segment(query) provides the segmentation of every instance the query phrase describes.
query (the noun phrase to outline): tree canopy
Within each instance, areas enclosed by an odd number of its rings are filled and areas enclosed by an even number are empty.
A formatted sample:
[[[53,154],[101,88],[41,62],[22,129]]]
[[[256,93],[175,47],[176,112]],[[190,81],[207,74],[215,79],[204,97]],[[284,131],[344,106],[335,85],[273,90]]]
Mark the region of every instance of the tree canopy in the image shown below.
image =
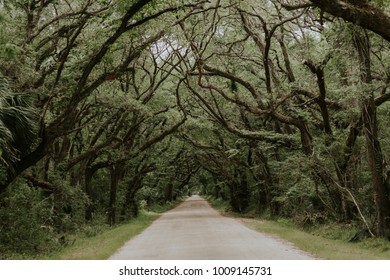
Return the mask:
[[[114,224],[128,220],[153,203],[164,203],[193,192],[228,200],[234,212],[254,211],[263,215],[289,217],[302,224],[330,221],[355,224],[376,236],[390,236],[390,197],[388,155],[390,151],[388,123],[390,91],[390,4],[385,1],[313,1],[262,0],[244,1],[220,0],[204,1],[176,0],[164,1],[18,0],[0,2],[0,180],[0,248],[7,250],[24,250],[7,247],[11,240],[22,239],[27,232],[34,232],[36,246],[40,247],[44,239],[38,236],[68,232],[92,222]],[[11,232],[15,218],[24,230]]]

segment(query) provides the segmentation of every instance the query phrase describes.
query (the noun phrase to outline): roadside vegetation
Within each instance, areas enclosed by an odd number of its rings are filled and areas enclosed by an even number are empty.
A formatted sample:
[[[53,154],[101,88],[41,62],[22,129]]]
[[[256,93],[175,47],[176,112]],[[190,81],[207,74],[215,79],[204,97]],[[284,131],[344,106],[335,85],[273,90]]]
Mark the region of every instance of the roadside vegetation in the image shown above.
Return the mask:
[[[12,252],[3,252],[2,258],[7,259],[32,259],[65,260],[103,260],[107,259],[112,255],[129,240],[140,233],[149,226],[159,217],[161,213],[168,211],[181,203],[182,199],[176,201],[158,205],[153,205],[145,209],[141,209],[138,216],[125,223],[119,224],[115,226],[110,226],[103,222],[97,222],[82,226],[76,230],[69,232],[63,235],[54,235],[52,240],[46,244],[45,250],[26,250],[24,254],[20,254]]]
[[[84,232],[68,236],[68,241],[69,245],[65,245],[65,247],[55,254],[47,256],[49,259],[62,260],[104,260],[109,258],[113,254],[131,238],[142,232],[146,228],[159,216],[157,213],[150,213],[146,212],[140,214],[138,217],[126,224],[116,226],[111,228],[107,226],[106,228],[101,229],[92,227],[89,229],[84,230]]]
[[[141,233],[145,229],[164,212],[169,210],[178,204],[180,201],[173,203],[169,203],[163,206],[159,205],[155,205],[147,210],[142,210],[138,216],[129,222],[124,224],[113,227],[105,226],[104,228],[92,227],[83,230],[84,232],[74,234],[67,237],[67,244],[56,253],[43,256],[43,258],[58,260],[103,260],[107,259],[112,255],[128,241],[133,237]]]
[[[259,216],[252,212],[244,213],[237,213],[229,210],[229,204],[219,199],[215,199],[208,197],[210,204],[219,211],[222,215],[238,219],[247,226],[259,232],[267,234],[280,239],[284,242],[287,242],[319,259],[338,260],[390,260],[390,242],[386,239],[362,237],[360,241],[352,242],[351,240],[358,233],[358,229],[352,225],[330,223],[307,226],[306,227],[298,224],[292,220],[283,218],[277,219],[270,219],[269,217]]]

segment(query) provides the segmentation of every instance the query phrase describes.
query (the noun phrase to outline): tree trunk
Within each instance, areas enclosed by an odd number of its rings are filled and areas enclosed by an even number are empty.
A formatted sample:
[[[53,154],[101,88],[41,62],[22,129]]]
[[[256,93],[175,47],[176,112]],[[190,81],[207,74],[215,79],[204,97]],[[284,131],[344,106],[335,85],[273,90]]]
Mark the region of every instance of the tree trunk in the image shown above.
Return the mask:
[[[110,194],[108,210],[107,217],[108,224],[111,226],[115,224],[116,222],[116,200],[117,188],[119,179],[118,176],[115,166],[110,167],[110,179],[111,177],[110,184]]]
[[[235,172],[235,179],[230,182],[228,184],[230,192],[230,205],[232,206],[233,210],[233,211],[241,213],[245,211],[249,205],[249,188],[247,178],[247,174],[246,176],[245,171],[237,170]]]
[[[277,203],[276,201],[273,201],[273,196],[270,190],[274,188],[273,184],[273,180],[267,157],[263,153],[263,152],[258,150],[255,155],[259,158],[262,165],[262,172],[261,177],[258,179],[264,182],[260,184],[259,188],[258,209],[260,213],[262,213],[269,208],[272,216],[279,214]]]
[[[371,171],[372,181],[374,192],[375,203],[377,214],[377,235],[383,237],[390,235],[390,210],[389,189],[389,185],[385,177],[385,170],[384,166],[385,162],[383,156],[380,143],[378,139],[378,128],[376,112],[376,108],[373,97],[366,99],[363,104],[363,112],[364,132],[366,139],[368,159]]]
[[[88,221],[92,221],[93,207],[92,180],[93,174],[94,172],[89,168],[87,168],[85,172],[85,179],[84,183],[85,189],[85,193],[87,196],[89,200],[87,203],[85,210],[85,220]]]
[[[349,134],[346,141],[344,151],[344,155],[341,161],[336,164],[336,168],[338,180],[341,186],[353,192],[358,189],[357,178],[357,170],[359,157],[359,153],[353,152],[356,141],[358,136],[361,131],[363,122],[362,121],[362,116],[357,120],[351,122]],[[343,194],[342,209],[342,219],[346,222],[351,220],[354,216],[358,214],[356,207],[353,203],[348,201],[345,194]]]
[[[110,186],[110,196],[108,209],[107,220],[109,225],[110,223],[110,227],[116,223],[116,212],[117,206],[116,208],[117,194],[118,184],[121,179],[123,178],[124,174],[124,170],[122,166],[118,165],[115,165],[110,167],[110,175],[111,179]]]
[[[173,183],[168,183],[170,184],[167,184],[164,190],[164,198],[165,202],[169,202],[173,200],[173,190],[174,188]]]
[[[137,205],[135,197],[137,192],[142,186],[142,176],[136,175],[134,179],[130,181],[127,185],[126,195],[125,196],[125,200],[122,206],[120,219],[123,221],[133,218],[138,216],[138,205]]]
[[[370,167],[374,194],[375,204],[377,215],[377,225],[376,232],[378,236],[383,237],[390,235],[390,210],[389,185],[385,173],[385,167],[386,163],[383,156],[380,142],[378,138],[378,124],[375,101],[373,92],[364,92],[365,96],[362,105],[362,116],[364,133],[366,140],[368,162]],[[370,42],[367,33],[360,30],[353,30],[353,38],[356,50],[357,50],[359,59],[362,85],[367,88],[372,83],[370,53]]]

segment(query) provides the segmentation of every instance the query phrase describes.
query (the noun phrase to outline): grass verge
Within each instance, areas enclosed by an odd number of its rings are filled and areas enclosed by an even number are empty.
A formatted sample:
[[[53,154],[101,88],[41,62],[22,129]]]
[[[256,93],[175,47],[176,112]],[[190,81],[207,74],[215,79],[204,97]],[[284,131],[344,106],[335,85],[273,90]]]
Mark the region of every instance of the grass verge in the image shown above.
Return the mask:
[[[161,215],[159,214],[175,207],[179,202],[162,206],[153,207],[153,212],[149,211],[142,211],[139,216],[128,223],[104,230],[98,233],[94,236],[86,236],[85,233],[81,234],[77,234],[69,238],[74,241],[74,243],[47,257],[47,259],[56,260],[103,260],[107,259],[121,247],[131,238],[137,235],[149,226]]]
[[[386,260],[390,259],[390,242],[386,240],[377,238],[373,239],[369,238],[362,241],[354,243],[348,242],[349,237],[353,236],[354,230],[335,224],[327,224],[309,228],[305,230],[297,226],[291,221],[283,219],[275,221],[267,220],[256,218],[251,218],[252,214],[241,216],[235,213],[233,215],[229,210],[227,204],[221,201],[209,200],[210,204],[222,213],[223,215],[238,218],[249,227],[255,230],[281,239],[290,242],[296,247],[320,259],[339,260]]]
[[[49,259],[64,260],[103,260],[108,258],[129,239],[141,232],[151,224],[159,215],[155,213],[143,213],[138,217],[130,222],[132,223],[120,225],[102,232],[96,236],[88,237],[83,234],[79,234],[72,237],[76,241],[70,246],[66,247],[62,250],[54,255],[50,256]]]
[[[369,239],[356,243],[351,243],[341,239],[330,239],[319,235],[323,230],[323,226],[318,227],[308,232],[298,228],[290,222],[280,221],[256,220],[249,221],[248,219],[244,221],[249,227],[257,231],[265,233],[282,239],[290,242],[300,249],[307,252],[320,259],[343,260],[369,260],[390,259],[390,244],[388,241],[380,239]]]

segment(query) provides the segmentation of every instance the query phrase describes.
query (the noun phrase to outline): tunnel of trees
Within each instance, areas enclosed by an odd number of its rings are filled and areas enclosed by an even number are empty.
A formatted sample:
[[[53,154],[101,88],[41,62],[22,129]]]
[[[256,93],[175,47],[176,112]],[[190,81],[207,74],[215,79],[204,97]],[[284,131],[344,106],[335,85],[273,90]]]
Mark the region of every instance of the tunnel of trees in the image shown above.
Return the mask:
[[[50,240],[89,224],[116,224],[131,221],[143,207],[156,203],[162,204],[192,193],[199,193],[228,201],[233,212],[251,211],[271,217],[287,217],[301,223],[335,222],[355,225],[376,237],[390,237],[390,128],[390,4],[387,0],[203,0],[131,0],[13,0],[0,3],[0,251],[41,251]]]

